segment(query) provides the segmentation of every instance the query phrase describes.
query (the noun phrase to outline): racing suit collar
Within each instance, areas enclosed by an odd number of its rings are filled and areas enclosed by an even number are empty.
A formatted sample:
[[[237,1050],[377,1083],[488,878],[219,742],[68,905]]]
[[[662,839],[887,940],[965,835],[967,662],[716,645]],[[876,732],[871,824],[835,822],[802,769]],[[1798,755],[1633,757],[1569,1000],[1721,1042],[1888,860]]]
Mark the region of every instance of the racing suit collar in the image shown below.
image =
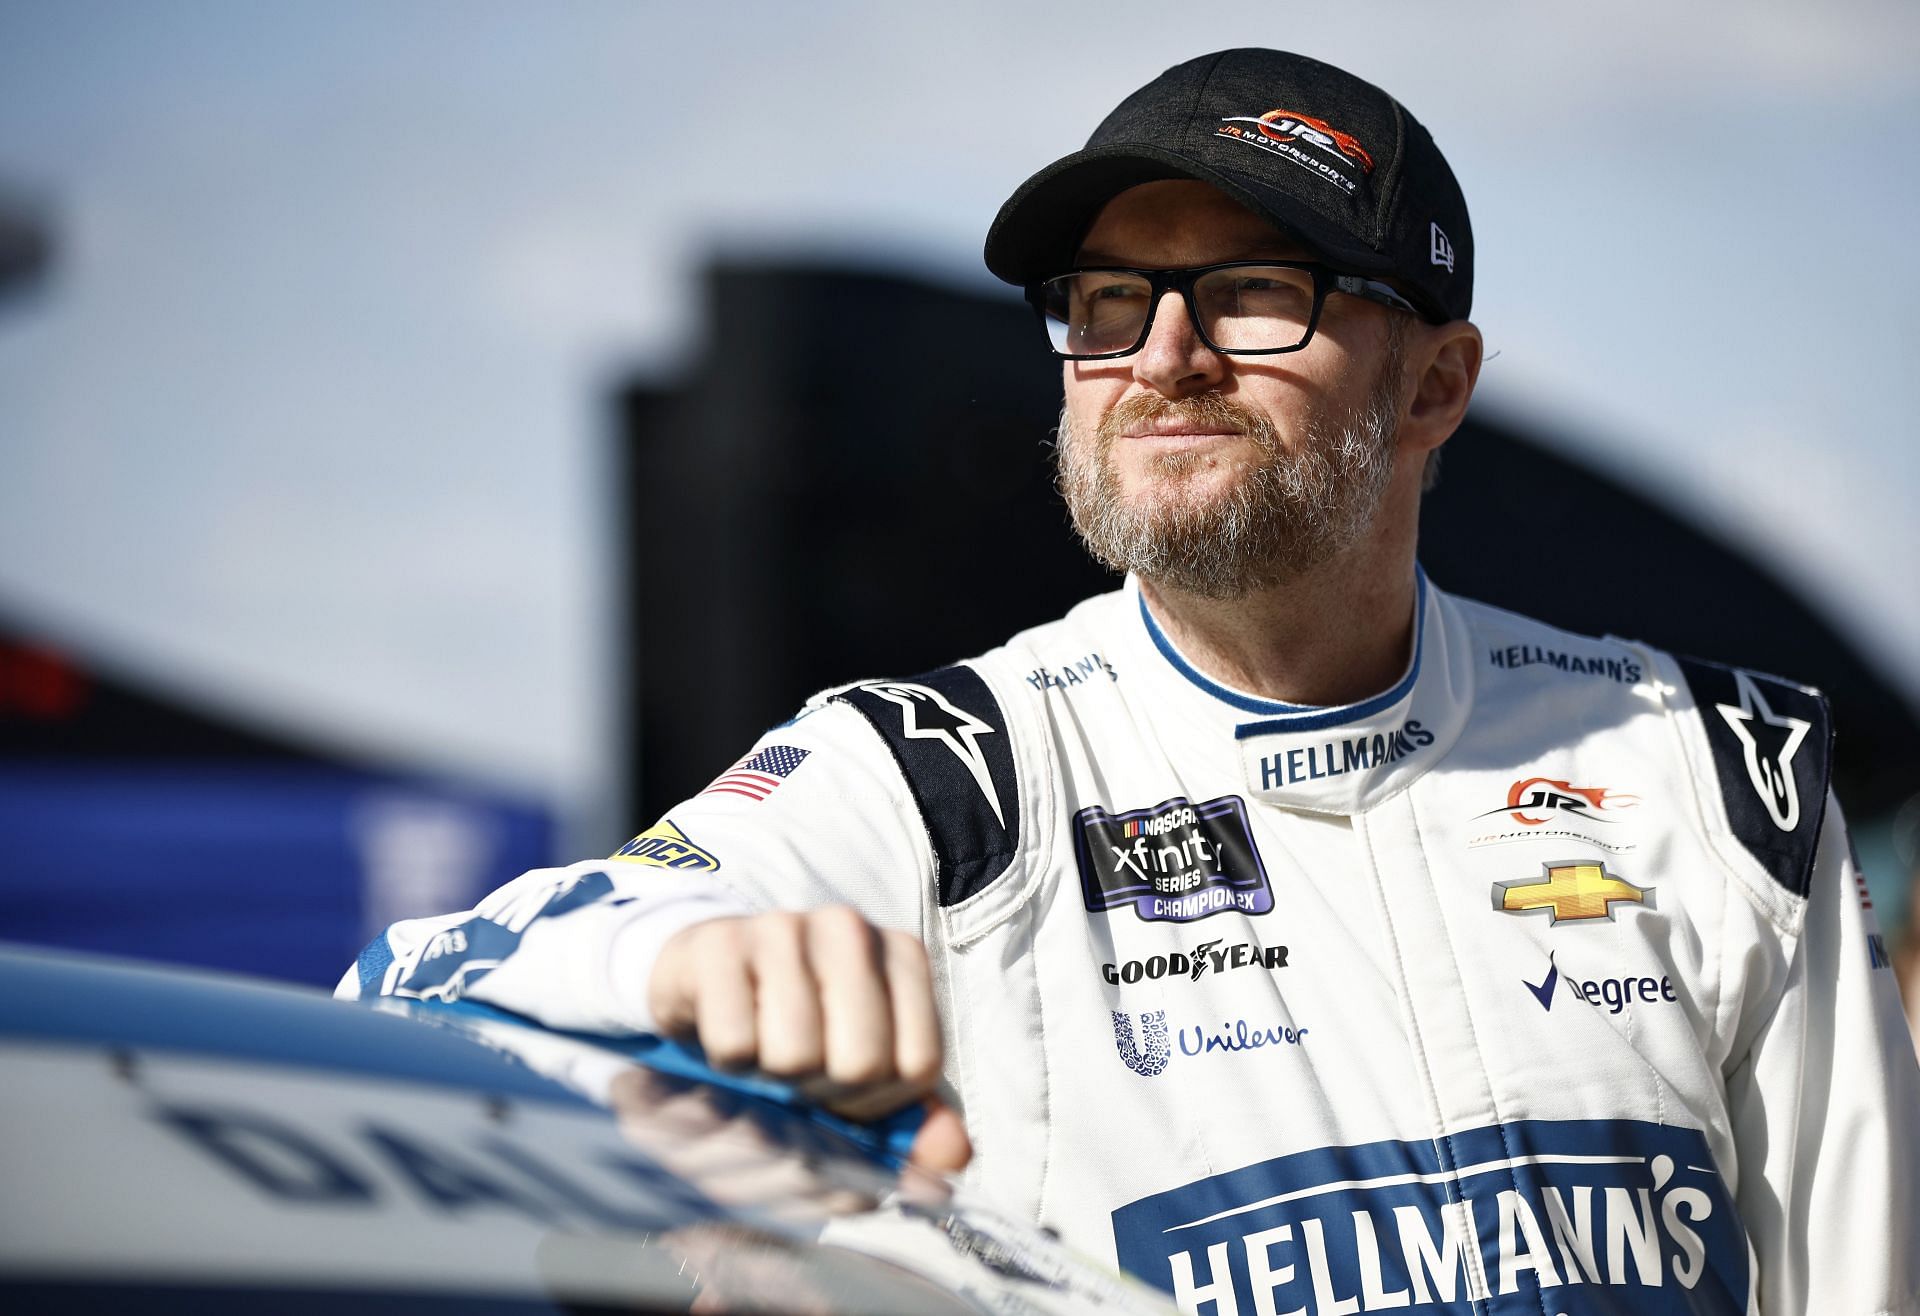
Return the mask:
[[[1134,578],[1128,580],[1149,665],[1156,669],[1155,686],[1166,698],[1165,715],[1185,725],[1161,728],[1164,737],[1204,736],[1216,754],[1222,736],[1236,740],[1247,792],[1274,804],[1320,812],[1351,814],[1403,790],[1443,756],[1466,723],[1472,692],[1473,653],[1467,627],[1447,595],[1430,585],[1423,570],[1418,570],[1413,656],[1401,678],[1381,694],[1347,705],[1327,707],[1290,704],[1237,691],[1209,678],[1184,657],[1151,614]]]

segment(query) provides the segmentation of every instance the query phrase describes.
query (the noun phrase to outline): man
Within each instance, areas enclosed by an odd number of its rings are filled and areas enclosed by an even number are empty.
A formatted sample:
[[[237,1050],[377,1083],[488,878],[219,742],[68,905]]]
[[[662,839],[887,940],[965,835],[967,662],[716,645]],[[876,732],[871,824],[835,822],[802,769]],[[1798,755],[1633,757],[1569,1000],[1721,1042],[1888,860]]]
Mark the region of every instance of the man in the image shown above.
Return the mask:
[[[967,1168],[981,1190],[1206,1311],[1914,1311],[1920,1082],[1827,783],[1828,716],[1819,696],[1783,681],[1574,635],[1443,594],[1415,566],[1417,507],[1434,457],[1464,415],[1480,365],[1467,208],[1427,131],[1378,88],[1301,56],[1241,49],[1182,63],[1121,104],[1082,150],[1030,178],[1003,208],[986,243],[989,268],[1027,289],[1064,369],[1059,481],[1082,537],[1128,584],[980,658],[927,675],[830,691],[608,861],[528,874],[465,915],[399,925],[365,954],[343,993],[477,997],[565,1027],[696,1036],[714,1060],[804,1079],[843,1109],[876,1114],[939,1089],[915,1152],[930,1165]]]

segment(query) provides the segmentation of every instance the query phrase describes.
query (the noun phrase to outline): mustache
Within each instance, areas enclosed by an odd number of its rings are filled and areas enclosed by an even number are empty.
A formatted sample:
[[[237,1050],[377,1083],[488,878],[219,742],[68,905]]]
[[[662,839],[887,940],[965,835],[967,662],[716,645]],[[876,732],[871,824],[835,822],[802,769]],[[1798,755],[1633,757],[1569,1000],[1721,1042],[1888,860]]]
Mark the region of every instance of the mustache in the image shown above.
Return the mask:
[[[1097,427],[1097,436],[1105,447],[1134,427],[1168,418],[1206,428],[1240,433],[1252,439],[1261,449],[1270,452],[1278,447],[1273,425],[1265,416],[1233,402],[1216,392],[1210,391],[1178,399],[1170,399],[1151,393],[1134,395],[1123,399],[1102,416]]]

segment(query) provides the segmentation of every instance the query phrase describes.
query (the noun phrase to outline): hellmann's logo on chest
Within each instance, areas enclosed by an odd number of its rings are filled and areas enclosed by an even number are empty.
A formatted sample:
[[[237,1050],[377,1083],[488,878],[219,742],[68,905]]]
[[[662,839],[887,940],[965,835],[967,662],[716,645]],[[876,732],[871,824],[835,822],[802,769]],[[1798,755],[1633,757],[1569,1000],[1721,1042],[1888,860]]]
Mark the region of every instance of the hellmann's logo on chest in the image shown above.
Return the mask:
[[[1434,732],[1416,719],[1409,719],[1398,728],[1389,731],[1325,741],[1317,745],[1294,746],[1260,758],[1259,783],[1262,790],[1276,790],[1299,782],[1326,779],[1376,768],[1407,758],[1434,743]]]

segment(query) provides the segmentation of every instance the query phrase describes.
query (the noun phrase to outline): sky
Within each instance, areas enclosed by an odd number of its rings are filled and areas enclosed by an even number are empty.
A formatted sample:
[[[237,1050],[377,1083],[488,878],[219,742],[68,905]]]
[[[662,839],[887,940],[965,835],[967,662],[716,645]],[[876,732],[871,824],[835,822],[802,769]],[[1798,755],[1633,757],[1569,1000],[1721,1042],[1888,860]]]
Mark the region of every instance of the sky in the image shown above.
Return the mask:
[[[1476,405],[1523,422],[1726,537],[1800,589],[1920,707],[1920,443],[1908,397],[1920,263],[1910,232],[1920,195],[1910,124],[1920,120],[1920,5],[1350,3],[1320,12],[1263,6],[1206,18],[1162,4],[596,3],[0,0],[0,192],[46,216],[58,247],[44,286],[0,304],[0,612],[140,680],[327,745],[525,790],[585,817],[618,795],[612,389],[637,375],[665,379],[704,348],[697,274],[713,256],[824,256],[989,291],[979,246],[999,202],[1027,175],[1075,147],[1119,98],[1174,62],[1232,44],[1280,45],[1338,63],[1388,88],[1432,130],[1467,192],[1477,244],[1476,318],[1492,352]],[[1537,551],[1604,555],[1604,527]]]

